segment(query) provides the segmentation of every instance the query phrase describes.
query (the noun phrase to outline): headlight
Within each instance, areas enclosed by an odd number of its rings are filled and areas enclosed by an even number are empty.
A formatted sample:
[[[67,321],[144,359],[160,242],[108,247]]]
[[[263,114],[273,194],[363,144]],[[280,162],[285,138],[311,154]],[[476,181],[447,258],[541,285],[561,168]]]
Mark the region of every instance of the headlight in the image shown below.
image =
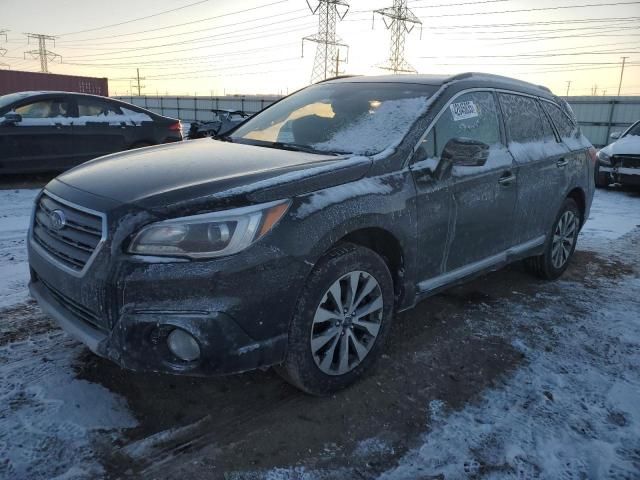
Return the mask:
[[[609,166],[611,165],[611,160],[610,156],[606,154],[603,150],[600,150],[597,155],[599,162],[604,165]]]
[[[208,258],[230,255],[243,250],[270,231],[286,212],[291,201],[279,201],[259,205],[168,220],[151,224],[141,229],[134,238],[129,247],[129,253],[141,255],[160,256],[185,256],[193,258]]]

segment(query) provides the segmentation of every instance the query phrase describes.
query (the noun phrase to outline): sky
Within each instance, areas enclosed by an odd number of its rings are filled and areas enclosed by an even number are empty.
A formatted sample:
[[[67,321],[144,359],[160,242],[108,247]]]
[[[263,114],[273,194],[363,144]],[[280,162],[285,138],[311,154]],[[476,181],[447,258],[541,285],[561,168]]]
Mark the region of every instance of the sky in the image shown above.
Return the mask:
[[[143,95],[285,94],[310,84],[316,44],[301,41],[318,30],[318,19],[303,0],[55,0],[0,0],[0,31],[7,30],[0,39],[0,69],[39,71],[40,61],[27,52],[37,48],[37,41],[28,43],[26,32],[56,36],[47,42],[47,49],[60,56],[50,60],[49,70],[53,73],[108,77],[111,95],[125,95],[134,89],[137,68],[140,72]],[[640,95],[640,1],[567,0],[408,0],[408,6],[423,23],[406,35],[405,58],[419,73],[452,74],[469,71],[481,71],[514,77],[551,88],[556,94],[565,95],[569,84],[569,95],[591,95],[617,95],[622,56],[627,56],[621,95]],[[339,38],[350,47],[341,49],[341,57],[349,57],[340,67],[345,74],[384,74],[382,67],[388,61],[390,34],[380,16],[372,11],[391,6],[394,0],[344,0],[350,8],[336,27]],[[318,0],[308,0],[313,8]]]

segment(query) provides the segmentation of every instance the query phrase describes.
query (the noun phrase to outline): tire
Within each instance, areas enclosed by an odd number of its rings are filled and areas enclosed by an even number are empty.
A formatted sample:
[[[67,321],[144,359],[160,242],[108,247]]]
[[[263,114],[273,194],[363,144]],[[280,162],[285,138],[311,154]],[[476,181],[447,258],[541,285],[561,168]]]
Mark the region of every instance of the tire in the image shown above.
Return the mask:
[[[599,169],[599,163],[596,164],[595,173],[595,186],[598,188],[607,188],[610,184],[611,183],[609,174],[607,172],[603,172],[601,173]]]
[[[566,198],[554,222],[546,244],[544,253],[538,256],[529,258],[525,260],[525,265],[530,272],[543,279],[550,280],[558,279],[566,269],[575,250],[580,226],[581,213],[575,201],[570,198]]]
[[[345,388],[357,380],[375,361],[382,351],[393,317],[394,294],[392,276],[384,260],[370,249],[349,243],[344,243],[331,250],[318,263],[310,275],[299,299],[289,328],[288,347],[284,363],[275,369],[288,382],[307,393],[314,395],[327,395]],[[355,284],[355,299],[352,293]],[[337,296],[341,298],[337,301],[333,300]],[[364,313],[359,318],[357,312]]]

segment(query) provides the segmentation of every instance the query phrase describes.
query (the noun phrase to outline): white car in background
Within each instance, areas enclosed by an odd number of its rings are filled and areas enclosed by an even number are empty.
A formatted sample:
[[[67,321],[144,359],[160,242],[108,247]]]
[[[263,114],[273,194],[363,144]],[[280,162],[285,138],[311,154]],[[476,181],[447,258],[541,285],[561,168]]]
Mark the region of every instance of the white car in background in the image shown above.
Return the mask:
[[[597,154],[598,160],[595,172],[595,182],[597,187],[606,187],[613,183],[640,186],[640,121],[637,121],[626,130],[620,134],[620,132],[613,132],[610,137],[616,141],[601,149]]]

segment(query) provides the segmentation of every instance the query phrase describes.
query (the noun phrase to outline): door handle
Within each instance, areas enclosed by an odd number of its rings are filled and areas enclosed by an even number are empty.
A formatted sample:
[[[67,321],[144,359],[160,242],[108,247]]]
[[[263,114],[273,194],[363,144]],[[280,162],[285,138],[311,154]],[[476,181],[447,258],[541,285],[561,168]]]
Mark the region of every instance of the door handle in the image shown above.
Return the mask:
[[[557,160],[556,165],[560,168],[565,167],[569,163],[567,159],[563,158]]]
[[[506,172],[498,181],[500,185],[507,186],[508,186],[513,182],[516,180],[516,176],[510,172]]]

